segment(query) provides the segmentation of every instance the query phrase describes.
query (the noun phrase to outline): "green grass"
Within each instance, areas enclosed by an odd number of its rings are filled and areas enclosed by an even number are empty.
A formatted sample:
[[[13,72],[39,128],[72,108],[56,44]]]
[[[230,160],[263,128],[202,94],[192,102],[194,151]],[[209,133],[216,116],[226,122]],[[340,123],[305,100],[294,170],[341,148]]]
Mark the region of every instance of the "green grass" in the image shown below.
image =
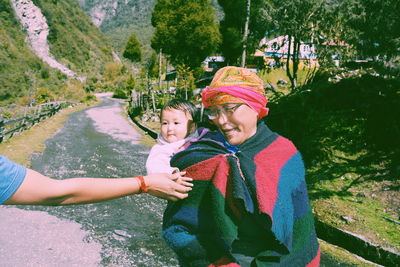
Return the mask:
[[[278,87],[278,82],[279,80],[283,80],[287,82],[288,84],[284,86],[279,86],[279,87],[283,88],[291,86],[290,85],[290,81],[286,74],[286,70],[278,68],[267,71],[268,70],[263,70],[257,73],[257,74],[265,83],[266,84],[270,84]],[[297,81],[299,85],[303,84],[306,78],[308,70],[304,68],[298,70],[298,79]]]
[[[310,196],[319,195],[319,197],[313,199],[312,203],[316,217],[329,224],[338,228],[343,229],[362,236],[368,241],[383,247],[392,249],[396,251],[400,251],[400,225],[383,218],[382,216],[398,220],[396,209],[398,202],[391,203],[398,195],[398,190],[385,190],[391,187],[396,186],[395,182],[385,181],[366,181],[358,185],[353,187],[347,192],[340,189],[345,187],[356,175],[352,174],[347,174],[334,180],[328,180],[317,183],[314,189],[310,190]],[[329,197],[323,197],[322,192],[331,192]],[[343,220],[344,217],[350,218],[350,221]]]
[[[279,96],[269,100],[270,113],[265,121],[271,129],[292,140],[301,152],[307,168],[307,181],[311,201],[317,218],[328,224],[364,237],[368,242],[400,252],[400,225],[382,217],[399,221],[400,196],[399,172],[395,171],[398,165],[399,147],[398,143],[399,123],[397,116],[399,104],[398,90],[400,82],[395,79],[376,77],[370,75],[349,77],[337,83],[328,82],[328,75],[321,73],[307,92],[299,92],[288,95],[284,92]],[[284,73],[281,69],[270,74],[269,78],[277,80]]]
[[[157,122],[147,121],[142,123],[144,124],[144,125],[152,129],[157,132],[160,132],[161,128],[160,122]]]
[[[333,226],[353,233],[363,237],[367,241],[373,244],[396,251],[400,251],[400,225],[383,217],[398,220],[400,204],[399,191],[400,186],[398,178],[393,176],[397,174],[379,176],[379,173],[386,173],[389,165],[386,161],[381,161],[377,164],[372,162],[369,166],[364,166],[362,158],[373,151],[366,151],[350,153],[341,151],[329,146],[329,143],[325,143],[323,148],[331,151],[330,157],[307,169],[307,178],[310,183],[310,188],[309,192],[316,217],[320,220]],[[343,217],[350,218],[347,222]]]
[[[140,144],[150,147],[157,143],[155,141],[152,137],[151,137],[144,131],[137,126],[133,121],[132,124],[136,131],[138,131],[142,136],[142,138],[140,140]],[[123,107],[124,112],[121,112],[122,116],[124,116],[127,120],[131,121],[130,116],[129,118],[127,109],[128,107],[127,102]],[[140,118],[138,117],[135,118],[137,119],[135,120],[140,121]],[[152,129],[154,129],[153,127]]]
[[[156,141],[145,132],[141,129],[135,124],[134,125],[135,129],[140,133],[142,134],[142,137],[140,141],[141,144],[146,146],[150,147],[156,144]],[[149,126],[145,124],[147,123],[141,123],[144,125],[149,128],[153,129],[155,129]],[[139,117],[135,118],[140,122]]]

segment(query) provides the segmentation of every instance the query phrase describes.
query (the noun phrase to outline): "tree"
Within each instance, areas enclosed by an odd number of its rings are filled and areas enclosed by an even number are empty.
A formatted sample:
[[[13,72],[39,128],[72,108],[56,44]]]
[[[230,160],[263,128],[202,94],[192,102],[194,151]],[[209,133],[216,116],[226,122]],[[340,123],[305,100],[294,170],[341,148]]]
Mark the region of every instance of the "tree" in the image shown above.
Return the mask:
[[[153,52],[149,58],[148,58],[144,67],[146,72],[147,72],[149,78],[151,79],[157,77],[159,71],[158,67],[157,54]]]
[[[127,90],[132,91],[135,87],[136,83],[135,78],[131,75],[129,75],[128,79],[126,81],[126,86]]]
[[[345,42],[346,38],[344,37],[348,31],[343,22],[343,14],[340,10],[341,0],[330,0],[324,2],[322,7],[317,12],[318,17],[313,21],[312,30],[312,40],[313,44],[316,48],[316,52],[318,60],[318,64],[321,69],[334,66],[334,60],[339,59],[343,62],[354,58],[355,53],[353,47],[349,45]]]
[[[302,42],[306,42],[313,46],[314,42],[314,37],[319,35],[317,26],[322,20],[321,15],[325,9],[324,0],[272,0],[273,10],[273,25],[279,34],[285,36],[284,44],[287,48],[286,58],[286,73],[291,83],[292,90],[294,90],[297,86],[298,73],[301,53],[300,46]],[[331,22],[324,21],[324,23],[329,23]]]
[[[113,81],[119,79],[117,78],[126,74],[126,69],[124,65],[122,63],[118,62],[109,62],[104,65],[103,76],[104,77],[106,82],[108,82]]]
[[[396,0],[344,0],[341,6],[341,10],[343,23],[347,29],[347,33],[341,37],[350,44],[354,45],[361,57],[369,57],[380,60],[388,60],[399,56],[400,50],[400,21],[398,15],[400,8],[400,1]]]
[[[125,49],[122,56],[133,62],[137,62],[141,61],[141,50],[140,45],[137,39],[135,34],[132,34],[128,40]]]
[[[215,17],[215,10],[211,5],[209,0],[158,0],[154,8],[152,15],[152,24],[155,28],[155,32],[151,42],[151,47],[157,51],[162,50],[164,54],[168,55],[170,62],[175,66],[179,64],[183,64],[189,67],[193,70],[199,67],[204,59],[216,51],[219,45],[221,39]]]
[[[265,0],[218,0],[219,5],[223,8],[224,16],[220,23],[220,31],[222,35],[222,43],[220,49],[226,60],[228,65],[239,65],[239,60],[242,54],[244,43],[243,44],[247,13],[247,7],[251,1],[250,18],[248,28],[248,33],[245,46],[246,44],[247,53],[252,54],[258,48],[260,41],[264,36],[272,22],[271,11],[272,6],[270,5],[269,1]]]
[[[248,32],[248,28],[249,24],[250,16],[251,0],[245,0],[247,1],[246,6],[246,15],[244,31],[243,38],[243,45],[242,54],[241,67],[245,67],[246,63],[246,54],[247,44]]]
[[[195,80],[193,74],[193,73],[189,68],[184,65],[177,65],[177,76],[180,78],[178,82],[178,88],[180,88],[177,93],[179,97],[183,98],[187,100],[191,98],[192,96],[193,91],[195,88]]]

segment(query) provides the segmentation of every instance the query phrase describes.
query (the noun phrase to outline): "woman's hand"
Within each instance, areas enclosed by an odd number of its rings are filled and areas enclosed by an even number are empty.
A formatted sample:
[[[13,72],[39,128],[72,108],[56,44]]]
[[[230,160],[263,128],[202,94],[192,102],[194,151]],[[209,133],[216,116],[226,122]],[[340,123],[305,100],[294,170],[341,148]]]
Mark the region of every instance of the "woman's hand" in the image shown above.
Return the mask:
[[[176,200],[186,198],[193,185],[193,184],[189,182],[193,179],[185,176],[184,178],[185,172],[176,172],[173,174],[159,173],[155,174],[151,174],[147,176],[144,176],[145,183],[148,188],[148,193],[157,197],[164,198],[164,199],[176,201]]]

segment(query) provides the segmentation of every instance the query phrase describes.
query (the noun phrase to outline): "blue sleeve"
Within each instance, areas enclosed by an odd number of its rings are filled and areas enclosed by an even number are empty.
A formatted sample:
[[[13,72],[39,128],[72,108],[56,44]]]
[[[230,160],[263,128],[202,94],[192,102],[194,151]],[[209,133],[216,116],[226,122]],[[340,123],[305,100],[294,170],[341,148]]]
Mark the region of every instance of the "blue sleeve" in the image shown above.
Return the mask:
[[[20,165],[13,162],[6,157],[0,155],[0,204],[2,204],[6,201],[15,193],[22,183],[25,178],[26,174],[26,168]]]

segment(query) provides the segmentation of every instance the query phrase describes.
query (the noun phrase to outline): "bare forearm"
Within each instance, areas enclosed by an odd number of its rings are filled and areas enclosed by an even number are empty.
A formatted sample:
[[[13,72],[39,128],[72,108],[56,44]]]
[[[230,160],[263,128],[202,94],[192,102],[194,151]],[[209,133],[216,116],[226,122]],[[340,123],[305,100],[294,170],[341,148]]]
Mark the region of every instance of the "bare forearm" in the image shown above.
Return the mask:
[[[128,178],[73,178],[62,180],[52,179],[33,170],[27,169],[27,174],[22,184],[14,194],[5,204],[11,204],[16,205],[20,204],[49,205],[63,205],[89,203],[97,202],[139,193],[141,192],[141,182],[136,177]],[[192,183],[187,182],[192,179],[185,177],[181,177],[179,182],[173,180],[171,175],[165,174],[153,174],[144,177],[142,186],[148,189],[148,193],[158,197],[170,200],[175,200],[187,197],[187,192],[191,190]]]
[[[28,169],[24,182],[17,191],[5,204],[26,204],[49,205],[59,205],[76,204],[102,201],[137,193],[141,190],[137,178],[123,178],[117,179],[107,178],[73,178],[62,180],[52,179],[32,170]]]
[[[140,184],[136,178],[120,178],[116,179],[90,178],[71,178],[73,179],[59,180],[60,194],[61,195],[47,200],[52,204],[57,205],[80,204],[87,203],[98,202],[112,199],[129,195],[140,193]]]

